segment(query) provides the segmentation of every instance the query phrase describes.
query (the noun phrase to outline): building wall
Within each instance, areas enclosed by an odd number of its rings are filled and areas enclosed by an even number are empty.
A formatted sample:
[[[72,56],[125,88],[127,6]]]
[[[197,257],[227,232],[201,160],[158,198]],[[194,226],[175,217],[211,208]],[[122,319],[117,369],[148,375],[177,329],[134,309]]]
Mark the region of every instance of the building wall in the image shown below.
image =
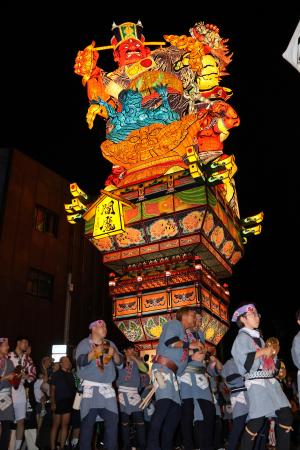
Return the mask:
[[[71,297],[70,343],[75,344],[86,335],[88,323],[103,314],[103,302],[106,295],[106,286],[105,275],[99,252],[84,238],[83,224],[71,225],[67,222],[63,203],[70,203],[69,181],[65,179],[15,149],[11,154],[11,160],[9,166],[8,181],[2,211],[2,224],[0,244],[0,336],[8,336],[12,347],[17,336],[24,334],[29,336],[32,343],[33,355],[37,358],[50,351],[51,345],[63,343],[68,272],[72,272],[72,282],[74,287]],[[51,301],[44,298],[35,297],[26,293],[28,274],[31,266],[54,276],[53,296]],[[56,213],[59,217],[57,237],[34,230],[36,203]]]

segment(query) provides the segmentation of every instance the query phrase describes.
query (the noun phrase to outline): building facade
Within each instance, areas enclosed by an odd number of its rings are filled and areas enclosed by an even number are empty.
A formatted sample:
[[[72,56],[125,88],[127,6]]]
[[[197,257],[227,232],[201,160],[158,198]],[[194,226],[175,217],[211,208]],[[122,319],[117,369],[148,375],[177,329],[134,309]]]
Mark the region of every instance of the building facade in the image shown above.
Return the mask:
[[[70,195],[69,190],[69,181],[45,167],[41,164],[16,150],[0,149],[0,306],[1,328],[0,335],[8,336],[12,348],[17,337],[21,335],[28,336],[32,344],[33,357],[37,358],[50,352],[52,344],[61,344],[65,342],[73,346],[87,334],[87,326],[90,321],[104,315],[110,316],[110,310],[106,312],[106,289],[105,274],[99,253],[84,237],[83,223],[72,227],[66,220],[64,205]]]

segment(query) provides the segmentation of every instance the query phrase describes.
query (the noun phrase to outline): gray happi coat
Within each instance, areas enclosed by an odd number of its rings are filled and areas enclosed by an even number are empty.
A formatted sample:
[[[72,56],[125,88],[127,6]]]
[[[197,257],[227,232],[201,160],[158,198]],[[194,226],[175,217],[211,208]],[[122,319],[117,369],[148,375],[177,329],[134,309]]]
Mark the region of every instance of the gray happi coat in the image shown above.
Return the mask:
[[[95,360],[88,362],[88,354],[92,349],[93,344],[90,338],[84,338],[78,345],[76,349],[77,375],[81,380],[83,388],[83,392],[81,404],[80,406],[81,418],[82,419],[89,413],[90,409],[99,408],[104,408],[118,415],[118,409],[115,391],[112,384],[116,377],[116,370],[114,362],[112,358],[108,363],[104,365],[104,370],[100,371]],[[111,346],[112,346],[117,350],[115,344],[109,341]]]
[[[298,387],[298,397],[300,402],[300,331],[299,331],[293,340],[291,352],[293,361],[295,365],[298,369],[298,377],[297,381]]]
[[[223,366],[221,373],[225,383],[230,390],[230,400],[232,408],[232,418],[234,419],[241,416],[247,415],[249,410],[248,397],[247,388],[246,390],[244,377],[239,374],[238,370],[233,358],[230,358]]]
[[[125,363],[123,367],[119,367],[118,370],[117,387],[118,385],[118,398],[120,409],[120,411],[125,413],[129,415],[134,412],[141,411],[140,408],[141,398],[139,393],[140,385],[140,375],[137,364],[133,360]]]
[[[210,389],[208,380],[207,373],[211,376],[217,376],[218,374],[213,363],[208,365],[204,362],[194,361],[189,357],[187,366],[182,374],[179,378],[180,386],[180,394],[182,399],[188,399],[188,398],[209,400],[213,402],[212,394]],[[201,330],[194,332],[187,332],[189,342],[193,342],[198,340],[205,345],[205,340],[204,335]],[[199,372],[195,372],[196,369]]]
[[[164,324],[157,349],[157,355],[163,356],[173,361],[178,366],[178,377],[183,372],[186,366],[188,357],[188,349],[167,347],[166,342],[174,337],[187,342],[187,336],[181,322],[177,320],[172,320],[165,324]],[[156,388],[155,396],[157,401],[165,398],[170,399],[177,403],[181,403],[178,384],[177,377],[172,370],[162,364],[154,363],[152,367],[152,376],[154,385]],[[164,383],[161,386],[157,381],[156,373],[158,372]]]
[[[0,421],[14,421],[14,411],[12,397],[12,388],[10,383],[6,380],[0,382]],[[1,358],[0,375],[2,377],[11,373],[14,371],[14,366],[12,362],[8,359]]]
[[[278,410],[284,407],[289,407],[290,405],[278,381],[275,377],[274,371],[268,371],[264,370],[263,362],[263,358],[259,358],[255,359],[255,353],[259,348],[263,348],[265,344],[258,331],[249,329],[243,327],[239,332],[233,344],[232,351],[232,355],[237,366],[239,374],[245,377],[245,385],[248,391],[249,403],[249,411],[248,420],[261,417],[270,417]]]

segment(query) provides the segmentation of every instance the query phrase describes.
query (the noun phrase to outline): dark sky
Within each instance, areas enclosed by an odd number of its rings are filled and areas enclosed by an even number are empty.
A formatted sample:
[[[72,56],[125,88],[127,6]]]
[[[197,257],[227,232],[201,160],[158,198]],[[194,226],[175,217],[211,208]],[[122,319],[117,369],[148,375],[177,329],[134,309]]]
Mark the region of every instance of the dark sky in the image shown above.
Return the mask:
[[[124,4],[123,9],[112,2],[110,12],[102,9],[103,2],[86,2],[79,7],[73,2],[45,2],[34,8],[27,2],[13,3],[1,9],[1,129],[0,146],[14,147],[33,157],[70,180],[75,181],[93,195],[102,187],[111,165],[100,156],[99,146],[104,137],[104,123],[97,119],[93,131],[89,131],[84,119],[88,102],[80,77],[72,73],[76,52],[95,40],[97,45],[109,45],[111,22],[120,23],[127,20],[142,20],[146,40],[161,40],[163,34],[188,34],[189,27],[199,20],[219,25],[221,36],[230,38],[229,45],[234,54],[233,61],[228,68],[230,75],[220,83],[233,89],[235,95],[229,100],[241,116],[241,125],[233,130],[225,143],[225,153],[235,154],[239,171],[236,178],[241,214],[243,218],[263,210],[265,214],[263,234],[248,241],[244,258],[236,267],[234,276],[229,280],[233,306],[244,299],[256,301],[264,316],[262,324],[266,335],[277,335],[289,346],[291,336],[296,330],[293,320],[295,310],[299,307],[299,221],[296,214],[299,204],[300,130],[300,74],[281,57],[300,19],[300,9],[285,2],[286,7],[264,10],[251,2],[243,3],[243,9],[218,3],[184,2],[182,8],[173,9],[172,2],[157,6],[151,2]],[[99,63],[105,69],[112,70],[114,65],[110,51],[101,53]]]

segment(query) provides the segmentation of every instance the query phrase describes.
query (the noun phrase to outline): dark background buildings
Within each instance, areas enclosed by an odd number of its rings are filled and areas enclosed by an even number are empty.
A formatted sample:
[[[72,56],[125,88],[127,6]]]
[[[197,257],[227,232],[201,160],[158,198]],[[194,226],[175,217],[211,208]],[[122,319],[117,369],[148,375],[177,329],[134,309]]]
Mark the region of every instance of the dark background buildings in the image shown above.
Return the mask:
[[[104,315],[110,318],[111,307],[108,295],[106,272],[102,266],[100,253],[84,238],[84,225],[71,226],[67,221],[63,203],[70,200],[69,181],[18,151],[1,148],[0,153],[0,178],[1,182],[0,193],[1,202],[0,241],[0,281],[1,291],[0,298],[1,336],[8,336],[12,347],[18,337],[28,337],[32,345],[34,357],[39,359],[43,355],[51,352],[51,345],[69,343],[71,349],[88,331],[88,324],[94,319]],[[66,311],[67,297],[70,297],[70,316]],[[115,329],[115,334],[122,335]]]
[[[219,25],[221,36],[229,38],[229,45],[234,54],[233,61],[229,67],[230,76],[224,78],[221,84],[233,89],[234,95],[230,101],[240,115],[242,125],[232,131],[225,145],[225,152],[235,154],[239,170],[235,178],[237,186],[242,218],[264,210],[265,217],[262,235],[249,240],[244,258],[237,266],[229,283],[232,296],[231,310],[243,299],[255,301],[263,315],[262,327],[266,337],[274,335],[280,338],[284,352],[288,353],[292,335],[295,331],[294,312],[299,306],[298,268],[299,250],[299,220],[297,216],[299,201],[298,172],[300,165],[299,151],[300,101],[300,74],[281,57],[286,48],[300,18],[300,8],[287,2],[279,7],[252,4],[193,3],[174,5],[166,3],[158,5],[148,2],[113,5],[91,2],[79,6],[66,2],[63,8],[53,3],[35,8],[24,3],[15,8],[13,4],[2,8],[2,16],[7,25],[1,28],[1,101],[3,115],[1,121],[1,145],[20,149],[71,181],[75,181],[93,196],[97,194],[110,170],[110,164],[101,157],[99,146],[104,137],[104,123],[98,120],[91,132],[84,121],[88,103],[86,94],[79,77],[73,74],[73,66],[76,53],[95,39],[97,45],[109,45],[111,23],[141,19],[147,40],[160,40],[163,34],[187,34],[189,27],[199,20]],[[111,52],[101,52],[99,64],[107,70],[115,68]],[[229,348],[234,329],[224,340],[225,351]]]

